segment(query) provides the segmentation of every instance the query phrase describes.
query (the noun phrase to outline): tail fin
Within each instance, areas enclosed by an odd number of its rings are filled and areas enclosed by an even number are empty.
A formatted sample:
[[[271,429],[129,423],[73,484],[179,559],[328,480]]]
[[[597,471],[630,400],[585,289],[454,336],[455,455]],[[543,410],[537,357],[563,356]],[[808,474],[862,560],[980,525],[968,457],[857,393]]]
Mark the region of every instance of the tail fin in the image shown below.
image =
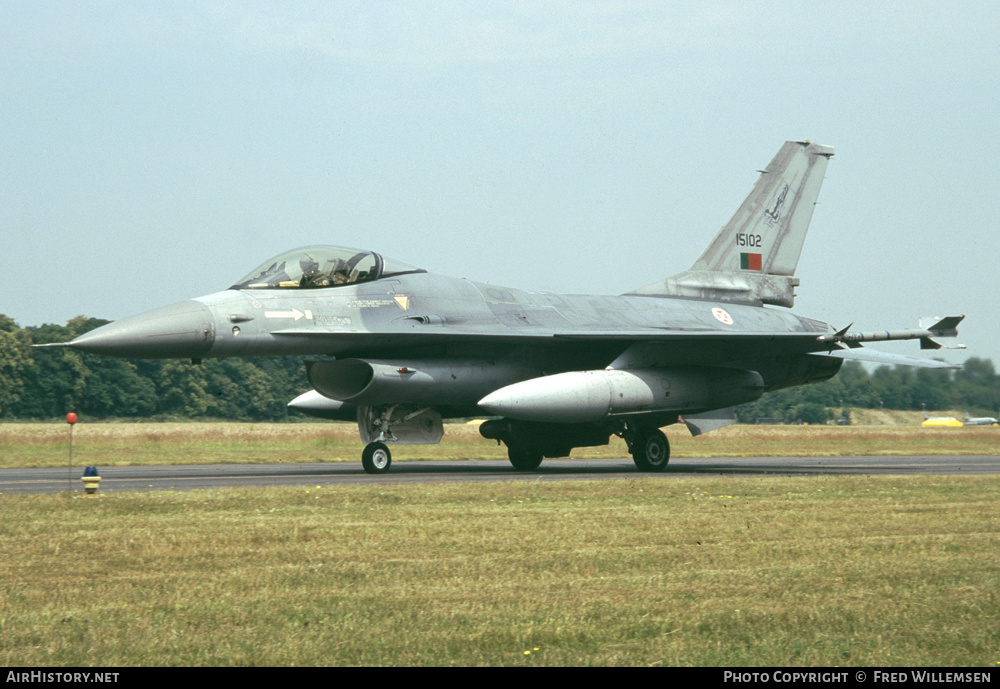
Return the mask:
[[[629,294],[697,297],[721,301],[760,304],[764,303],[792,307],[794,300],[794,287],[800,284],[794,273],[829,159],[834,155],[834,148],[806,142],[786,142],[771,161],[741,206],[690,270],[634,291]]]

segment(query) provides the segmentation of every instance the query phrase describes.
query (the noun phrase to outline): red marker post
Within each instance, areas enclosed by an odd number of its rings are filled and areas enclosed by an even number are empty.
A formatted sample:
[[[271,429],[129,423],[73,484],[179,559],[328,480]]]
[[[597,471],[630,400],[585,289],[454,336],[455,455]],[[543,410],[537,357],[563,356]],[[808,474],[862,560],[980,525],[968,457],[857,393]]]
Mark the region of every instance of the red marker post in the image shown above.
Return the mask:
[[[69,412],[66,417],[66,420],[70,427],[69,459],[69,465],[68,488],[69,492],[72,492],[72,466],[73,444],[73,428],[77,420],[77,413]]]

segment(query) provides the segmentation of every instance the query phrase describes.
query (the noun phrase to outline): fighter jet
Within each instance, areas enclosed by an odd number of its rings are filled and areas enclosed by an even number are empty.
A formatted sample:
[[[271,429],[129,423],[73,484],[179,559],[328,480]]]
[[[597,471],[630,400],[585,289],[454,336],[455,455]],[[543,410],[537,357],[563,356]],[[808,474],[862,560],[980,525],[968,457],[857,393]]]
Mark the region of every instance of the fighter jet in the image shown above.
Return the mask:
[[[847,358],[936,367],[948,364],[863,349],[862,342],[919,338],[922,348],[954,347],[961,316],[931,319],[910,330],[855,332],[789,313],[799,281],[794,273],[833,148],[805,141],[785,143],[762,173],[745,201],[689,270],[618,296],[558,295],[441,276],[373,251],[330,246],[308,246],[269,259],[225,290],[111,323],[61,345],[87,352],[129,358],[191,358],[284,355],[305,356],[311,390],[288,405],[321,418],[356,420],[363,443],[362,464],[370,474],[390,470],[390,443],[438,443],[443,435],[443,419],[492,415],[479,429],[484,437],[506,444],[511,464],[518,470],[535,470],[545,458],[567,456],[573,448],[607,444],[612,436],[621,436],[640,471],[664,471],[671,452],[661,427],[682,422],[695,436],[734,422],[733,406],[755,400],[765,392],[830,379]]]

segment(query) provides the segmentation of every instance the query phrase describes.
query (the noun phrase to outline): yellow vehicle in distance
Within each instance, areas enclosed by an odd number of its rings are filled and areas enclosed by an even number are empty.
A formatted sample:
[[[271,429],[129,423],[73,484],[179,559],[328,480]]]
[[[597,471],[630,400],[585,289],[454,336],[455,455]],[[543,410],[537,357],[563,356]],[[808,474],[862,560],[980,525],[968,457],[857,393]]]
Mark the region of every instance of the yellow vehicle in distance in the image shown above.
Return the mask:
[[[924,413],[925,419],[921,424],[922,427],[961,427],[965,425],[963,422],[954,417],[930,417],[926,412]]]

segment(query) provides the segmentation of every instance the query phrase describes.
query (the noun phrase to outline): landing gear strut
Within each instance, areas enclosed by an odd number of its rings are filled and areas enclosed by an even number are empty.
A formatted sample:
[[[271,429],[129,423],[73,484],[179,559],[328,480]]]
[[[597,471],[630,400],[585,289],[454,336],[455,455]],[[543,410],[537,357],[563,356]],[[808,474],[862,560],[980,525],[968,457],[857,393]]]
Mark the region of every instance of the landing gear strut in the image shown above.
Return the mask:
[[[367,474],[382,474],[388,472],[391,464],[391,452],[385,444],[380,442],[373,442],[366,445],[362,455],[362,465]]]

